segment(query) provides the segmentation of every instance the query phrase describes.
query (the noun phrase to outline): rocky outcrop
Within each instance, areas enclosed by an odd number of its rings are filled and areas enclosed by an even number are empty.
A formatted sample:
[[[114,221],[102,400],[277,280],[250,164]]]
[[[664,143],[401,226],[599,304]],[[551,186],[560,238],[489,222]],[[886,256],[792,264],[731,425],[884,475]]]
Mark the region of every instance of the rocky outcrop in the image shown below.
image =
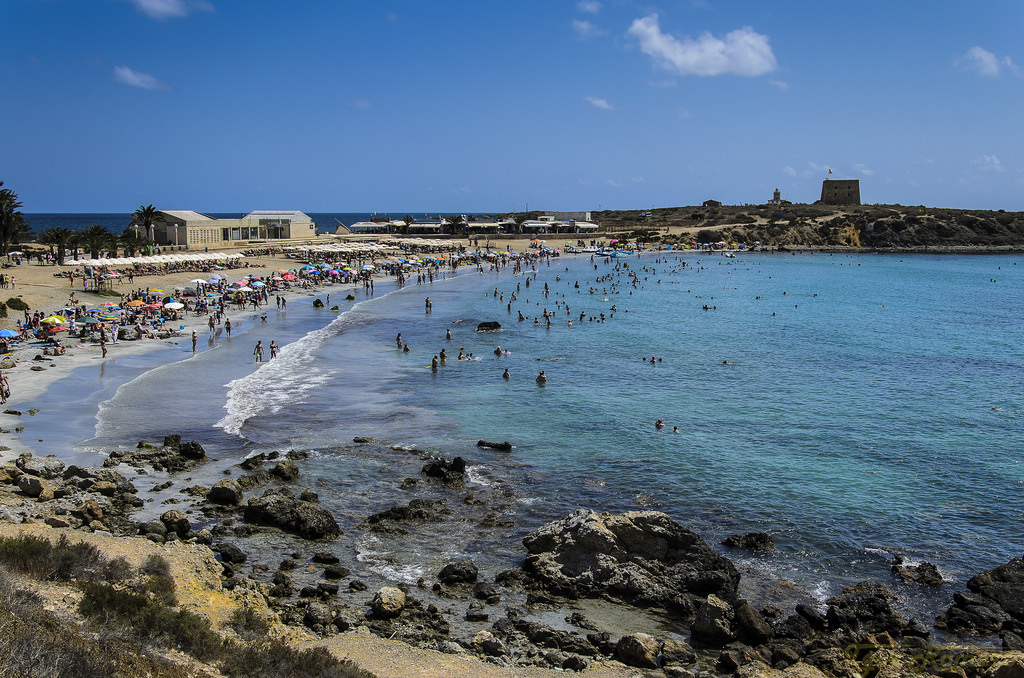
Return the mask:
[[[138,469],[151,468],[156,471],[179,472],[193,468],[208,461],[203,447],[196,441],[182,443],[179,434],[166,435],[162,446],[156,446],[144,441],[140,442],[134,450],[113,450],[103,464],[106,467],[113,467],[123,463]]]
[[[241,487],[236,480],[228,478],[219,481],[211,488],[206,497],[209,502],[216,504],[230,506],[235,506],[239,505],[243,502],[244,498]]]
[[[495,331],[500,330],[501,326],[499,322],[495,321],[486,321],[478,324],[476,331],[478,332],[491,331]]]
[[[767,551],[776,549],[771,536],[763,532],[752,532],[742,535],[733,535],[728,537],[720,543],[730,548],[744,548],[752,550]]]
[[[372,531],[389,534],[408,534],[408,530],[401,525],[408,523],[412,524],[441,521],[453,513],[444,500],[436,500],[414,499],[404,506],[399,505],[368,517],[366,521]]]
[[[936,566],[926,561],[916,565],[905,564],[902,556],[896,555],[890,570],[905,582],[927,586],[940,586],[943,582],[941,574]]]
[[[289,491],[272,489],[266,491],[261,497],[249,499],[244,512],[244,517],[247,522],[276,527],[299,535],[305,538],[316,540],[336,537],[341,534],[341,530],[330,512],[317,504],[296,499]]]
[[[726,602],[735,601],[740,575],[731,562],[715,552],[697,535],[661,512],[643,511],[614,515],[581,509],[560,520],[548,524],[523,539],[529,554],[522,568],[540,586],[551,593],[571,597],[609,596],[629,602],[668,609],[689,618],[707,596],[713,594]]]
[[[1024,559],[1016,558],[1006,563],[972,577],[967,583],[968,593],[959,592],[954,595],[954,605],[938,617],[936,625],[958,635],[989,636],[999,634],[1005,646],[1012,647],[1024,636]]]
[[[465,478],[466,466],[465,460],[461,457],[456,457],[449,462],[443,459],[436,459],[429,462],[422,468],[421,473],[426,478],[439,481],[447,486],[456,487],[463,487]]]
[[[509,452],[512,450],[513,446],[510,442],[506,441],[499,442],[483,440],[479,440],[476,447],[480,447],[494,449],[498,451]]]
[[[390,587],[386,586],[378,590],[375,594],[371,602],[371,608],[375,617],[384,619],[397,617],[405,606],[406,598],[405,592],[396,587]]]

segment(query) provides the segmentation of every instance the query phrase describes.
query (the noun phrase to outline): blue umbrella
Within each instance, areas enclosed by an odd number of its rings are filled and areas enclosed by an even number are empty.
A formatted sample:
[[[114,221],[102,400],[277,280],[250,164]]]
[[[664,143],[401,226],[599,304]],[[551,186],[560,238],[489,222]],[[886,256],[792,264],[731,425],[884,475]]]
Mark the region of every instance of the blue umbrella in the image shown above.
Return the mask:
[[[9,329],[2,329],[0,332],[0,337],[5,338],[11,338],[21,336],[17,333]]]

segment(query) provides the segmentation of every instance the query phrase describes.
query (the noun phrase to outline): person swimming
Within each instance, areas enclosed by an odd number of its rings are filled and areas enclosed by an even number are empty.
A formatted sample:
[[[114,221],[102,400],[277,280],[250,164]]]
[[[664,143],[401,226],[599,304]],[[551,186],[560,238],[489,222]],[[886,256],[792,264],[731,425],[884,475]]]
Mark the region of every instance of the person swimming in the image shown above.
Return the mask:
[[[656,429],[660,429],[664,427],[666,425],[665,424],[662,419],[659,418],[655,423],[655,427]]]
[[[536,379],[537,384],[545,384],[547,380],[547,378],[544,370],[541,370],[539,374]]]
[[[508,368],[506,368],[502,374],[502,378],[506,381],[510,379],[510,374]]]

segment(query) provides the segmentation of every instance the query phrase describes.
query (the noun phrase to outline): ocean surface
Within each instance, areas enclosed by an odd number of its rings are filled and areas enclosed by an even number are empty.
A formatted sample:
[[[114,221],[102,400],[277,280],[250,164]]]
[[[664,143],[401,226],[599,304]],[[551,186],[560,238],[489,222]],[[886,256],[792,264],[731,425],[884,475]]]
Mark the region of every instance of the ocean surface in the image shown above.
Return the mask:
[[[201,336],[200,353],[192,358],[189,344],[78,370],[31,406],[42,410],[26,423],[25,442],[96,465],[110,448],[175,433],[200,441],[219,462],[180,479],[144,509],[158,515],[169,496],[195,481],[210,485],[246,455],[276,450],[308,452],[302,478],[333,512],[345,533],[332,547],[354,574],[372,582],[429,580],[451,558],[473,557],[489,577],[522,561],[522,535],[579,507],[615,512],[642,509],[662,510],[715,545],[728,535],[761,530],[773,536],[777,551],[764,555],[720,548],[742,568],[745,591],[757,605],[824,599],[854,582],[876,580],[896,588],[905,609],[925,618],[935,615],[971,575],[1021,555],[1024,508],[1024,263],[1012,256],[927,256],[740,253],[737,257],[665,252],[607,260],[583,256],[557,258],[521,273],[467,270],[427,284],[376,285],[376,296],[342,285],[316,290],[341,312],[312,308],[311,298],[296,298],[262,324],[253,314],[235,314],[233,338]],[[409,535],[377,536],[359,525],[367,516],[419,497],[445,500],[453,513],[444,523],[414,528]],[[465,493],[427,485],[399,490],[402,479],[418,476],[423,460],[414,450],[467,459],[471,472]],[[937,564],[948,584],[928,590],[901,584],[888,570],[895,555]],[[278,359],[255,366],[251,353],[257,339],[284,346]],[[510,454],[475,447],[479,439],[513,442]],[[476,325],[490,319],[502,323],[498,333],[477,333]],[[443,348],[448,359],[434,372],[429,363]],[[378,438],[382,444],[355,445],[354,436]],[[534,381],[541,369],[549,376],[544,387]],[[396,349],[398,332],[412,351]],[[468,492],[485,505],[463,501]]]

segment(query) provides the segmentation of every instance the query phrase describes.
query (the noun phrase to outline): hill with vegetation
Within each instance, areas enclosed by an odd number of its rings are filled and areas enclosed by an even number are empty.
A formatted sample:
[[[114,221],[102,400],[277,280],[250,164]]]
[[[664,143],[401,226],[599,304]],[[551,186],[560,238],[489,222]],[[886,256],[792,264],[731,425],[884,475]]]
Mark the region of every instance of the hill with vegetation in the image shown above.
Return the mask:
[[[751,244],[758,242],[765,246],[800,246],[823,247],[848,246],[874,249],[957,248],[1024,248],[1024,212],[973,210],[894,205],[856,205],[783,204],[779,205],[705,206],[658,208],[647,211],[603,211],[592,213],[593,220],[600,224],[603,231],[629,233],[630,237],[641,237],[647,240],[667,242],[721,242]]]

